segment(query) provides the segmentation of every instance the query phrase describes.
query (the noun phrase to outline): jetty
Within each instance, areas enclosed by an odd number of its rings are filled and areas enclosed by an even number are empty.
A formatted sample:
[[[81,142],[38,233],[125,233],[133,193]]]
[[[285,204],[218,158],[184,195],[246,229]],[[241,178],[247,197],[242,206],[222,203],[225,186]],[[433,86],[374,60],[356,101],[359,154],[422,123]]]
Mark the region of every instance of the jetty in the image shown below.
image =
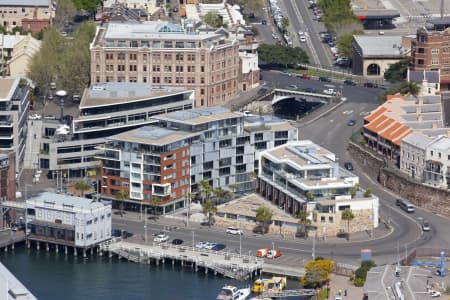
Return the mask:
[[[203,270],[207,275],[209,271],[215,275],[219,274],[226,277],[238,280],[245,280],[260,276],[264,263],[263,259],[251,256],[235,254],[224,251],[216,251],[204,249],[198,249],[194,247],[175,245],[164,243],[148,245],[132,243],[126,242],[120,239],[116,239],[104,243],[100,245],[100,253],[107,252],[110,257],[116,254],[119,258],[123,258],[133,262],[144,264],[153,264],[158,265],[162,263],[180,264],[183,267],[191,267],[196,271]]]

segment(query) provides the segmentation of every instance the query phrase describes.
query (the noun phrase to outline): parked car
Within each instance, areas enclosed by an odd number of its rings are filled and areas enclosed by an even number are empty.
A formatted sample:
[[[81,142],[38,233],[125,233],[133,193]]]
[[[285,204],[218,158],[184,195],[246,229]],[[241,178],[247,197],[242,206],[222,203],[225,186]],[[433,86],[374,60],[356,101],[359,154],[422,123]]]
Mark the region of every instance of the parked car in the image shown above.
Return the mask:
[[[279,39],[278,35],[276,33],[272,33],[272,38],[275,39]]]
[[[41,115],[37,114],[33,114],[29,116],[28,119],[31,120],[40,120],[42,118]]]
[[[354,120],[350,120],[347,122],[347,126],[351,126],[350,127],[355,125],[356,123],[356,121]]]
[[[229,227],[226,229],[226,233],[236,235],[243,235],[243,231],[241,229],[234,227]]]
[[[369,82],[365,82],[367,83],[364,83],[364,87],[372,88],[376,88],[379,86],[375,83]]]
[[[306,40],[306,36],[303,35],[299,37],[299,41],[303,43],[304,43],[308,40]]]
[[[423,221],[422,225],[422,229],[425,233],[426,232],[430,231],[431,228],[429,222],[427,221]]]
[[[210,242],[206,242],[204,248],[210,250],[216,246],[218,244],[216,243]]]
[[[172,239],[172,244],[175,245],[179,245],[183,244],[183,240],[179,239],[174,239],[173,241]]]
[[[263,226],[259,225],[254,227],[253,232],[259,234],[264,234],[268,232],[268,228],[267,226]]]
[[[432,298],[440,297],[441,295],[442,294],[438,291],[430,290],[430,294]]]
[[[155,238],[152,240],[155,242],[161,243],[163,242],[167,242],[169,240],[169,236],[164,234],[157,234]]]
[[[280,75],[287,76],[291,77],[293,75],[289,73],[290,72],[284,71],[280,73],[282,74]]]
[[[344,168],[350,171],[353,171],[354,169],[354,168],[351,162],[345,162],[344,164]]]
[[[336,91],[332,88],[327,89],[323,90],[323,93],[327,95],[332,95],[332,96],[336,95]]]
[[[269,250],[266,257],[268,258],[272,258],[272,259],[280,257],[282,255],[280,250],[276,249],[274,250]]]
[[[113,229],[111,233],[111,236],[114,237],[121,237],[122,235],[122,231],[118,229]]]
[[[266,257],[269,251],[269,248],[261,248],[263,249],[258,249],[256,252],[256,257],[258,257],[262,258]]]
[[[44,119],[50,120],[54,120],[57,118],[53,115],[47,115],[43,117],[45,118]]]
[[[201,241],[200,241],[195,244],[195,248],[202,249],[204,249],[207,244],[207,242]]]
[[[261,22],[262,25],[267,25],[267,20],[264,20],[264,18]]]
[[[308,93],[316,93],[320,92],[318,90],[314,88],[308,87],[309,88],[305,88],[304,91]]]
[[[292,84],[288,86],[288,88],[293,89],[298,89],[298,86],[294,84]]]
[[[226,248],[226,245],[224,244],[217,244],[211,248],[211,250],[216,251],[220,251]]]
[[[355,86],[356,86],[356,83],[354,81],[350,80],[345,80],[344,83],[344,85]]]
[[[331,79],[327,77],[322,76],[317,80],[324,82],[331,82]]]
[[[122,238],[125,238],[123,239],[127,238],[132,237],[134,234],[130,232],[123,230],[122,230],[121,234]]]

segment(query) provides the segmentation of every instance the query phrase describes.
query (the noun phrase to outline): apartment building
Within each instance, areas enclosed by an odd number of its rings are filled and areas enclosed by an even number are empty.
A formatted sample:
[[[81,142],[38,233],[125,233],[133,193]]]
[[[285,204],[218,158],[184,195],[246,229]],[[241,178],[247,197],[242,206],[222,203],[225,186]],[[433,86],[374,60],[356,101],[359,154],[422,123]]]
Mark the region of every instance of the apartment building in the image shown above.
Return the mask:
[[[278,119],[267,118],[267,122],[262,118],[258,124],[251,122],[246,125],[245,116],[222,107],[210,107],[173,112],[152,117],[159,123],[110,137],[103,153],[100,157],[102,166],[102,197],[115,201],[115,194],[122,189],[129,192],[129,203],[156,206],[158,213],[165,214],[185,207],[186,194],[192,191],[196,193],[200,180],[206,180],[214,188],[230,189],[228,185],[237,184],[236,192],[254,190],[254,174],[255,166],[258,162],[255,154],[276,144],[281,144],[297,138],[297,128]],[[158,205],[153,202],[156,196]]]
[[[239,43],[235,40],[228,39],[222,34],[212,32],[208,33],[188,31],[177,25],[161,21],[149,21],[140,23],[109,23],[99,27],[91,47],[91,82],[95,84],[107,82],[128,82],[149,83],[155,86],[183,86],[188,89],[195,90],[196,99],[195,107],[221,105],[237,95],[239,91]]]
[[[15,167],[17,173],[20,173],[24,161],[27,130],[27,121],[29,106],[29,92],[28,85],[20,81],[20,78],[2,77],[0,80],[0,151],[14,151],[16,160]]]
[[[84,198],[53,193],[45,192],[36,197],[31,198],[26,201],[27,207],[27,213],[26,217],[29,231],[28,240],[85,249],[92,248],[105,241],[111,239],[111,224],[112,220],[111,211],[111,206]]]
[[[41,45],[41,41],[38,40],[31,36],[31,34],[25,35],[20,35],[18,32],[14,35],[4,35],[0,34],[0,74],[10,76],[17,76],[26,77],[32,60],[34,56],[40,49]]]
[[[412,62],[414,71],[440,71],[440,76],[441,90],[450,90],[450,53],[449,49],[450,43],[450,19],[449,17],[441,19],[432,19],[428,21],[428,26],[420,28],[417,31],[416,38],[412,40]]]
[[[107,137],[156,122],[152,119],[154,115],[192,108],[194,103],[194,92],[180,87],[173,87],[153,86],[147,83],[115,83],[111,82],[93,85],[85,90],[81,98],[78,116],[74,118],[69,127],[57,120],[44,120],[42,136],[40,160],[41,168],[49,169],[50,172],[65,172],[67,178],[96,175],[97,171],[100,166],[99,161],[94,157],[102,151],[97,148],[104,143]]]
[[[291,142],[260,153],[259,170],[257,184],[257,192],[266,199],[294,216],[303,211],[309,211],[312,225],[317,227],[317,236],[335,236],[339,233],[347,231],[347,222],[341,219],[341,212],[347,208],[351,208],[355,216],[350,231],[353,232],[373,229],[378,226],[378,209],[379,205],[378,198],[372,195],[364,195],[357,187],[359,179],[356,175],[340,167],[334,153],[308,140]]]
[[[6,0],[1,2],[0,3],[0,13],[2,21],[1,25],[10,31],[15,27],[22,27],[24,31],[39,32],[48,26],[53,20],[55,12],[55,7],[51,0]]]
[[[0,153],[0,199],[3,200],[12,201],[16,199],[16,187],[15,154],[13,151],[8,153]],[[0,224],[0,230],[2,225]]]

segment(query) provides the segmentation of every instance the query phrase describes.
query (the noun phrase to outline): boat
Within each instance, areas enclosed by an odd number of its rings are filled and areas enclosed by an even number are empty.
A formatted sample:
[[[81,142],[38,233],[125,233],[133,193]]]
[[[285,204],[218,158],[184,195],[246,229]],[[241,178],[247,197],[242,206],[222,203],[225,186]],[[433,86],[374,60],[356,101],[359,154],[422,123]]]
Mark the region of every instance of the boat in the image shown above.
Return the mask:
[[[250,288],[248,288],[238,289],[237,287],[229,285],[225,285],[222,289],[218,296],[217,296],[216,300],[246,300],[249,295],[250,295]]]
[[[286,277],[279,277],[275,276],[270,279],[257,279],[254,284],[252,288],[252,292],[255,294],[261,294],[266,291],[279,291],[283,290],[286,286]]]

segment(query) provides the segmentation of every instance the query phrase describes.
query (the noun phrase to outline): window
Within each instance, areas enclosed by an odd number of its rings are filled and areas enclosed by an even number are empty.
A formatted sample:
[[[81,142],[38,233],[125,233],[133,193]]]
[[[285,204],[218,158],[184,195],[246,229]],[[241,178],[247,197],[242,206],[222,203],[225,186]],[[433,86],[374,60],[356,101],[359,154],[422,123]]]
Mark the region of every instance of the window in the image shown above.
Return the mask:
[[[184,42],[176,42],[175,44],[175,48],[184,48]]]
[[[161,48],[161,42],[159,41],[153,41],[152,43],[152,47],[155,48]]]
[[[147,70],[147,65],[143,65],[143,71],[146,72]]]
[[[171,66],[169,65],[165,65],[164,68],[164,72],[171,72],[172,70]]]
[[[431,64],[434,65],[439,65],[439,59],[434,58],[431,60]]]
[[[430,151],[430,155],[433,156],[433,151]]]
[[[184,82],[184,78],[182,77],[176,77],[176,78],[175,82],[179,84],[183,84]]]
[[[417,62],[418,65],[424,65],[424,60],[422,59],[418,59]]]
[[[164,54],[164,59],[167,60],[172,60],[172,54]]]
[[[152,77],[152,83],[158,83],[159,85],[160,81],[160,77]]]
[[[160,60],[161,59],[161,55],[158,53],[156,54],[152,54],[153,61],[154,60]]]
[[[177,65],[176,68],[176,72],[183,72],[183,66],[181,66]]]
[[[321,223],[325,223],[325,216],[321,216]]]
[[[204,170],[208,170],[213,168],[214,162],[212,161],[207,162],[203,163],[203,166]]]
[[[133,72],[137,71],[137,65],[129,65],[129,71],[133,71]]]
[[[133,48],[137,48],[138,46],[138,41],[131,41],[131,47]]]
[[[435,55],[439,54],[439,49],[437,48],[433,48],[431,51],[432,54]]]
[[[334,218],[331,216],[329,216],[329,223],[334,223]]]
[[[118,56],[118,60],[125,60],[125,53],[119,53]]]
[[[201,66],[201,72],[205,72],[205,67],[203,66]]]
[[[153,72],[160,72],[160,65],[153,65]]]
[[[168,83],[168,84],[172,83],[172,77],[164,77],[164,83]]]
[[[425,53],[424,48],[418,48],[418,53],[422,54]]]
[[[176,54],[176,59],[177,61],[181,61],[184,60],[184,55],[179,53]]]
[[[165,41],[164,44],[164,48],[172,48],[173,46],[173,42],[171,41]]]

